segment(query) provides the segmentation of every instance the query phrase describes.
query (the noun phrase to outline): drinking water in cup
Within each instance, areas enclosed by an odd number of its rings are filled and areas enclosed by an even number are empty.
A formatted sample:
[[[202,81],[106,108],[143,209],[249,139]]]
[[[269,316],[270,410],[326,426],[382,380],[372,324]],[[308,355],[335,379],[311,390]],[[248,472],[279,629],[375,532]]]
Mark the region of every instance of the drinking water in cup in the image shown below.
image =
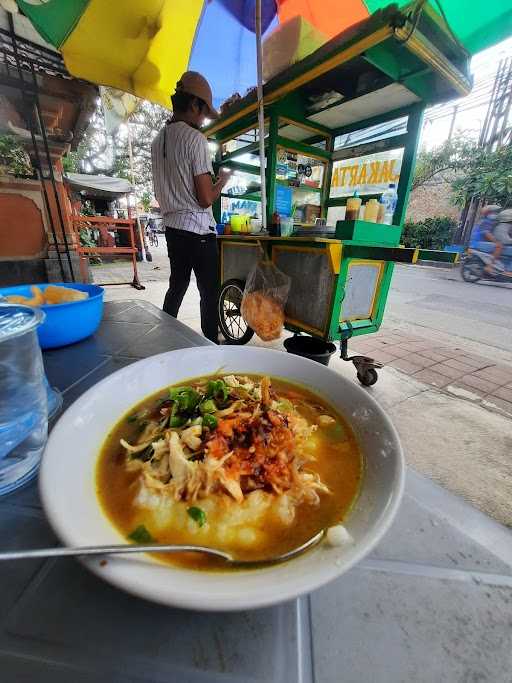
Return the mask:
[[[42,311],[19,305],[0,304],[0,495],[10,492],[24,484],[36,475],[43,450],[46,443],[48,424],[47,387],[43,366],[42,355],[37,336],[37,326],[43,322],[45,315]]]

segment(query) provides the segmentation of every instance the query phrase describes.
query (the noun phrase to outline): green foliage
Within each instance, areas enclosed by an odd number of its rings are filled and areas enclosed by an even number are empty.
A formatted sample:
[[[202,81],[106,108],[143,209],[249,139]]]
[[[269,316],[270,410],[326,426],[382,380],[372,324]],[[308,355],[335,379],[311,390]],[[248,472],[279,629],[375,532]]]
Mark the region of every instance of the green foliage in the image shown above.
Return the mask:
[[[80,173],[80,157],[78,152],[70,151],[67,155],[62,158],[63,169],[65,173]]]
[[[140,200],[141,203],[145,213],[150,213],[151,207],[152,198],[152,194],[147,190],[142,193]]]
[[[80,244],[84,247],[96,248],[98,244],[94,236],[93,229],[89,226],[85,225],[79,231]],[[100,255],[95,254],[89,256],[89,262],[94,265],[98,265],[102,263]],[[93,213],[89,213],[88,215],[93,215]],[[89,204],[90,207],[90,201]]]
[[[82,228],[79,232],[81,246],[89,247],[92,248],[96,248],[98,245],[94,237],[90,228]]]
[[[7,173],[16,177],[28,178],[34,176],[34,171],[30,162],[30,158],[26,152],[13,136],[7,135],[0,135],[0,168],[3,167]]]
[[[422,150],[418,153],[416,163],[412,187],[413,190],[423,185],[431,180],[439,174],[448,173],[453,177],[453,173],[463,169],[467,157],[471,154],[471,150],[474,146],[474,142],[466,139],[462,137],[458,137],[439,146],[428,150]]]
[[[414,248],[418,246],[425,249],[442,249],[452,241],[452,236],[457,226],[456,222],[453,218],[446,216],[428,218],[421,222],[405,222],[401,242],[406,247],[410,247]]]
[[[457,205],[462,206],[472,197],[479,197],[484,204],[498,204],[504,207],[512,206],[512,146],[506,146],[493,151],[487,151],[480,148],[473,149],[471,155],[467,158],[463,173],[452,182],[454,201]]]
[[[423,185],[439,175],[445,174],[445,180],[451,184],[453,202],[461,207],[474,196],[486,203],[496,203],[504,207],[512,205],[512,146],[503,147],[493,151],[483,149],[473,140],[460,136],[434,149],[420,152],[417,159],[413,184],[413,189]]]
[[[95,216],[95,212],[92,204],[90,200],[85,200],[87,201],[82,202],[81,210],[81,214],[87,216]]]

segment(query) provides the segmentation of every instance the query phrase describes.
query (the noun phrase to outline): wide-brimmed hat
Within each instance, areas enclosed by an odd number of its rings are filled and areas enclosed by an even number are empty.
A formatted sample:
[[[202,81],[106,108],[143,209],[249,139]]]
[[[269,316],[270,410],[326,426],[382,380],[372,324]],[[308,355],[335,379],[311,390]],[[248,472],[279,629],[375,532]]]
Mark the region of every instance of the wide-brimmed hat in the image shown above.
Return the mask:
[[[208,111],[208,117],[212,119],[218,118],[219,114],[213,106],[212,97],[212,91],[208,82],[200,73],[193,71],[187,71],[182,76],[176,85],[176,91],[181,91],[197,97],[206,103]]]

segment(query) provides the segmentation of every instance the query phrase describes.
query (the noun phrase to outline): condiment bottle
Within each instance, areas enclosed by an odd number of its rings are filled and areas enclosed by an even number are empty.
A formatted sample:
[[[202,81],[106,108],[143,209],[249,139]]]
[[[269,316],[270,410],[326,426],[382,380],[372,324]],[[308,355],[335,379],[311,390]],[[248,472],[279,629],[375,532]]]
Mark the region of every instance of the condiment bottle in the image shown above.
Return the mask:
[[[273,213],[272,218],[271,224],[269,232],[271,236],[276,236],[276,237],[280,236],[280,216],[278,212],[277,211]]]
[[[359,214],[359,210],[361,205],[361,199],[358,195],[358,191],[354,191],[354,196],[347,199],[346,207],[345,220],[357,220]]]
[[[374,198],[369,199],[365,207],[364,220],[370,222],[376,222],[378,214],[379,208],[378,201]]]

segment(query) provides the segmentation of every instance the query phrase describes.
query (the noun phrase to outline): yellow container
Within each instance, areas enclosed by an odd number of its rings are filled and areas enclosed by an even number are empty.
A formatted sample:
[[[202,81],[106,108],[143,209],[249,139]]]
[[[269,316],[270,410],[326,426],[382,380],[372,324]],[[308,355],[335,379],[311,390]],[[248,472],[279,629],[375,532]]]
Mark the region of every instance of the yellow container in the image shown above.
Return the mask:
[[[376,222],[377,220],[379,209],[379,205],[376,199],[369,199],[365,207],[364,220],[370,222]]]
[[[240,215],[233,215],[230,217],[231,231],[233,233],[238,233],[242,232],[242,221],[244,217]]]

